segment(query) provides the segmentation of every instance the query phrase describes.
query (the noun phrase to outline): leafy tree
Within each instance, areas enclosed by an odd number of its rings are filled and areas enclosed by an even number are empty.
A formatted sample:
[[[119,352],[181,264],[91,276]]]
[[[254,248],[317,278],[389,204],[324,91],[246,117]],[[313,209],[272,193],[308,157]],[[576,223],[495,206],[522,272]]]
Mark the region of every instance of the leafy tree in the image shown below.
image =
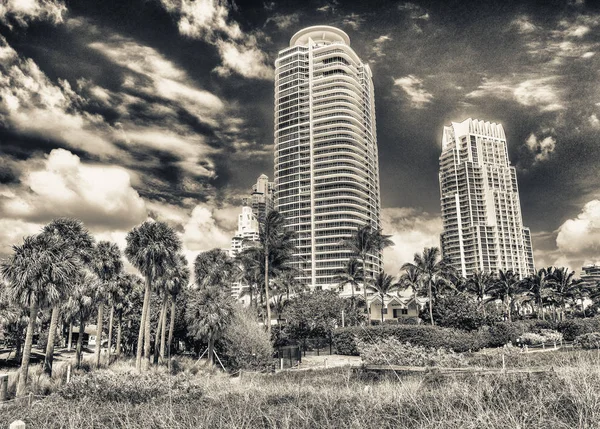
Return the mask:
[[[475,330],[486,324],[487,320],[486,316],[482,313],[481,308],[483,305],[483,301],[475,302],[463,293],[456,293],[440,297],[434,301],[433,308],[433,315],[435,323],[439,326],[465,330],[470,331]]]
[[[359,261],[355,257],[351,257],[348,262],[344,268],[338,271],[334,278],[334,282],[339,284],[338,285],[341,291],[349,283],[351,287],[351,302],[354,309],[355,307],[355,290],[359,290],[359,284],[364,281],[363,273],[360,266]]]
[[[395,282],[393,276],[389,275],[382,271],[378,274],[376,276],[373,283],[370,287],[378,294],[381,300],[381,323],[384,324],[384,308],[385,298],[390,295],[390,293],[398,289],[399,285]]]
[[[236,255],[236,261],[240,268],[237,272],[236,280],[242,283],[242,288],[240,293],[240,297],[247,295],[250,297],[250,305],[257,308],[258,304],[257,296],[260,292],[259,291],[260,284],[263,284],[264,260],[263,253],[255,249],[253,250],[245,250]]]
[[[0,273],[8,283],[9,294],[14,302],[29,310],[29,318],[17,390],[17,396],[24,396],[27,381],[34,329],[38,311],[52,307],[65,296],[66,283],[79,268],[79,260],[64,244],[51,236],[41,234],[34,236],[26,237],[22,245],[13,247],[13,254],[0,263]]]
[[[94,239],[80,220],[69,218],[59,218],[52,221],[43,228],[42,234],[49,235],[59,241],[78,257],[84,265],[89,264],[92,258],[94,247]],[[54,347],[56,331],[60,314],[60,304],[65,302],[68,295],[69,295],[72,282],[67,281],[64,290],[65,295],[53,306],[46,350],[44,365],[44,371],[50,375],[52,374],[52,367],[54,351]]]
[[[97,291],[98,318],[97,321],[97,344],[95,348],[94,362],[97,369],[100,365],[100,352],[102,344],[103,326],[103,315],[104,303],[110,299],[111,292],[118,288],[117,279],[123,267],[123,263],[120,250],[116,244],[106,241],[102,241],[97,244],[92,261],[93,270],[100,280],[100,286]],[[108,342],[109,352],[110,354],[112,327],[114,312],[114,306],[111,305],[111,309],[109,325],[109,337]]]
[[[368,224],[357,229],[348,239],[342,240],[341,244],[345,246],[356,256],[362,261],[362,271],[364,298],[365,304],[367,301],[367,290],[366,285],[368,281],[366,273],[366,267],[367,259],[373,257],[381,252],[384,248],[394,245],[393,241],[390,240],[389,235],[383,235],[381,230],[374,229]]]
[[[439,258],[440,254],[439,248],[433,247],[424,249],[422,254],[415,253],[414,258],[414,263],[405,263],[401,269],[408,270],[411,266],[418,273],[419,283],[426,287],[428,300],[430,320],[432,326],[434,325],[433,310],[434,288],[440,289],[448,284],[447,280],[452,274],[454,270],[450,266],[445,260]]]
[[[116,340],[115,353],[118,359],[121,353],[122,340],[123,320],[124,315],[130,314],[136,303],[135,298],[142,293],[139,292],[143,289],[143,280],[137,275],[126,273],[121,273],[115,282],[116,286],[111,298],[112,305],[117,321],[117,336]],[[109,333],[109,342],[111,337]],[[110,349],[110,341],[109,343],[109,351]]]
[[[145,279],[144,303],[142,309],[136,357],[136,367],[138,371],[142,369],[142,343],[144,355],[144,369],[148,368],[150,356],[150,299],[154,282],[166,274],[169,268],[177,263],[177,256],[181,249],[181,241],[173,229],[163,222],[146,221],[129,232],[126,238],[127,242],[125,253],[130,263],[144,275]]]

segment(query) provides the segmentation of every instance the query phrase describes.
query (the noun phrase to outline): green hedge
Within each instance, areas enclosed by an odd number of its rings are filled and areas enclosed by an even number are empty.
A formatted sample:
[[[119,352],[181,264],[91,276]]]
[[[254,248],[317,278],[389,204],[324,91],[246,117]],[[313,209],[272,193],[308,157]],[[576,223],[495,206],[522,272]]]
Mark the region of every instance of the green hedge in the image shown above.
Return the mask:
[[[339,355],[359,355],[355,340],[357,338],[364,342],[375,342],[384,338],[391,337],[401,342],[408,342],[413,345],[434,348],[444,348],[458,352],[464,352],[470,350],[478,350],[481,346],[481,338],[478,332],[471,333],[453,329],[426,325],[379,325],[381,326],[357,327],[351,327],[338,329],[333,332],[333,345]]]

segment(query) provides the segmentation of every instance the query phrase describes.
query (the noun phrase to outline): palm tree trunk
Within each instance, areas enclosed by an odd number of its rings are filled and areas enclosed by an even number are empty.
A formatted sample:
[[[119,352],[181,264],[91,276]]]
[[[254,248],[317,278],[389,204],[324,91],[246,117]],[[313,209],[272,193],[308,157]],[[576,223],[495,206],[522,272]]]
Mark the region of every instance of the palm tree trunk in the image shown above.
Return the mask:
[[[98,316],[96,334],[96,345],[94,353],[94,363],[97,370],[100,366],[100,354],[102,342],[103,324],[103,313],[104,305],[100,301],[98,309]]]
[[[120,357],[121,349],[122,326],[122,312],[119,312],[118,319],[117,324],[118,322],[117,329],[116,350],[115,352],[117,359]]]
[[[207,359],[208,357],[208,361],[207,361],[209,366],[213,366],[214,360],[213,356],[214,354],[214,340],[212,334],[211,334],[209,338],[208,345],[208,354]]]
[[[365,305],[365,307],[367,315],[367,326],[370,325],[370,314],[369,310],[370,310],[369,306],[367,302],[367,288],[366,267],[366,259],[364,255],[362,255],[361,258],[362,263],[363,285],[363,290]]]
[[[152,292],[148,284],[148,303],[146,311],[145,327],[144,338],[144,350],[143,369],[148,371],[152,357],[150,353],[151,347],[151,340],[150,336],[151,330],[151,308],[150,304],[151,296]]]
[[[17,397],[22,397],[25,393],[27,383],[29,364],[32,345],[33,333],[34,332],[38,309],[38,302],[34,299],[30,306],[30,310],[29,321],[26,333],[26,337],[24,347],[16,394]]]
[[[385,295],[381,294],[381,323],[383,326],[384,322],[384,296]]]
[[[159,363],[163,364],[165,357],[166,330],[167,306],[168,302],[168,295],[165,293],[163,300],[162,309],[162,313],[163,313],[161,318],[162,322],[161,333],[160,343],[159,358]]]
[[[542,320],[545,320],[544,308],[543,303],[541,298],[540,296],[538,307],[539,305],[539,312],[540,310]]]
[[[268,260],[269,255],[268,246],[265,246],[265,295],[266,301],[267,327],[267,331],[270,337],[271,331],[271,314],[269,298],[269,259]]]
[[[71,351],[72,347],[72,336],[73,324],[72,320],[69,324],[69,328],[68,341],[67,350],[70,351]]]
[[[159,319],[157,322],[157,326],[155,332],[155,343],[153,357],[153,361],[152,359],[153,364],[157,364],[158,363],[159,353],[159,339],[162,333],[162,318],[163,316],[162,305],[159,311]]]
[[[82,351],[82,342],[85,329],[85,323],[83,318],[80,319],[79,331],[76,348],[76,368],[79,369],[81,365]]]
[[[430,318],[430,322],[433,327],[434,324],[433,314],[432,305],[432,284],[431,280],[429,280],[428,285],[428,292],[429,308]]]
[[[108,351],[109,361],[110,363],[110,359],[112,347],[112,336],[113,330],[114,310],[114,305],[111,305],[111,307],[109,319],[108,340]]]
[[[44,372],[50,376],[52,375],[52,368],[54,349],[54,345],[60,310],[59,306],[55,305],[52,310],[51,320],[48,334],[44,364]]]
[[[141,371],[142,367],[142,357],[144,337],[145,331],[146,319],[148,311],[150,292],[150,281],[148,277],[146,281],[144,298],[140,323],[136,354],[136,370]]]
[[[176,302],[176,298],[173,296],[171,296],[171,308],[170,323],[168,339],[167,350],[167,356],[170,362],[171,352],[171,347],[173,340],[175,321]]]

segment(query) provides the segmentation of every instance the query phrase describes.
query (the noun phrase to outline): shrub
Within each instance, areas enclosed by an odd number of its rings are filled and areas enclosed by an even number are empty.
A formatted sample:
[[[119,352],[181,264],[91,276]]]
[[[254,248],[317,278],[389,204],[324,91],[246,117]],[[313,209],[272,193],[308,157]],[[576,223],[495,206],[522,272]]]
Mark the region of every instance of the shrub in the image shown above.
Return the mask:
[[[470,350],[476,350],[481,347],[479,338],[476,332],[471,333],[454,329],[425,325],[384,325],[380,326],[343,328],[335,330],[333,334],[333,344],[338,354],[347,355],[359,355],[356,340],[373,343],[387,337],[392,337],[403,343],[408,342],[413,345],[434,348],[444,348],[458,352],[462,352]]]
[[[593,333],[588,333],[580,335],[575,339],[574,344],[576,347],[580,347],[584,349],[600,349],[600,332],[591,332]]]
[[[593,317],[595,318],[565,320],[558,323],[557,330],[561,332],[566,341],[574,341],[579,336],[583,334],[595,332],[600,332],[600,317]]]
[[[527,332],[521,335],[518,339],[520,343],[528,345],[552,344],[561,342],[563,338],[562,334],[554,330],[542,329],[539,333],[533,332]]]
[[[465,330],[469,331],[476,330],[486,324],[486,319],[481,310],[481,304],[476,302],[471,298],[463,294],[456,294],[438,298],[433,305],[433,316],[435,323],[439,326]]]
[[[384,337],[375,342],[357,341],[357,347],[363,362],[368,364],[383,365],[420,366],[439,366],[450,367],[465,366],[465,360],[463,356],[443,348],[436,349],[402,342],[393,337]]]
[[[507,322],[499,322],[488,328],[489,336],[486,342],[485,347],[499,347],[511,343],[517,339],[520,333],[515,324]]]
[[[223,361],[229,370],[236,371],[241,369],[246,370],[259,371],[267,368],[272,363],[273,348],[268,334],[258,323],[257,317],[251,308],[236,307],[233,321],[228,326],[219,342],[219,347],[222,351],[223,357]]]

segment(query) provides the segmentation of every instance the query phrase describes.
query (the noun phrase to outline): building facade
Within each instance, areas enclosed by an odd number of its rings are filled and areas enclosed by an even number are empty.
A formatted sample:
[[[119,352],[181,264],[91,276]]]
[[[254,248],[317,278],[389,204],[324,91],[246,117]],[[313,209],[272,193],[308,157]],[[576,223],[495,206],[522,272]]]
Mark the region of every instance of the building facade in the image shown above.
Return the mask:
[[[263,222],[267,213],[274,208],[273,194],[274,186],[273,182],[269,182],[268,176],[261,174],[257,180],[257,183],[252,186],[252,192],[250,197],[252,210],[259,223]]]
[[[285,216],[287,227],[298,234],[294,266],[302,272],[299,280],[313,288],[328,288],[334,284],[334,274],[345,266],[350,256],[350,252],[339,244],[341,240],[348,237],[359,227],[366,224],[379,229],[380,203],[379,174],[373,85],[370,67],[363,63],[351,47],[348,35],[337,28],[326,26],[304,28],[293,36],[288,47],[280,51],[276,61],[275,94],[275,208]],[[366,268],[369,273],[379,272],[382,255],[371,255]]]
[[[231,257],[235,257],[244,249],[253,245],[259,240],[259,223],[252,209],[245,201],[241,212],[238,216],[238,227],[235,235],[232,239],[229,253]],[[235,282],[231,288],[232,296],[245,305],[249,305],[249,297],[240,296],[244,285],[240,282]]]
[[[530,230],[523,226],[516,173],[508,158],[506,137],[502,125],[478,120],[468,119],[463,122],[444,127],[439,173],[443,230],[441,237],[442,253],[463,276],[467,277],[477,270],[496,273],[500,270],[512,270],[522,278],[534,272],[534,264]]]
[[[590,264],[582,267],[582,272],[579,278],[587,285],[594,286],[600,282],[600,264]]]

